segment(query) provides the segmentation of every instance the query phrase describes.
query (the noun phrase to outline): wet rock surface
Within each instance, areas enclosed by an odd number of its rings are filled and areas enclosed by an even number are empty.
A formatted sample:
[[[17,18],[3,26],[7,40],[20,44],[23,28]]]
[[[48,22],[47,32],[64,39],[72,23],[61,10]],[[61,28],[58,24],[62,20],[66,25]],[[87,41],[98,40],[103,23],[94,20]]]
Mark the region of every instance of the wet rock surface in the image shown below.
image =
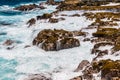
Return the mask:
[[[53,80],[51,78],[41,74],[37,74],[33,75],[29,75],[29,78],[23,79],[26,80]]]
[[[80,46],[80,44],[79,40],[74,38],[73,35],[73,33],[69,31],[61,30],[63,29],[59,30],[55,29],[55,30],[46,29],[42,31],[41,31],[33,41],[33,45],[37,45],[41,44],[41,48],[47,51],[57,51],[58,50],[71,48]]]
[[[88,60],[83,60],[79,65],[75,71],[76,72],[81,71],[79,70],[83,70],[83,68],[90,64]]]
[[[24,5],[14,8],[14,10],[27,11],[33,10],[33,9],[37,8],[41,9],[45,9],[45,7],[41,5],[31,4],[29,5]]]
[[[28,26],[29,27],[35,24],[36,23],[36,19],[34,18],[32,18],[27,22]]]
[[[44,19],[48,19],[52,17],[52,14],[46,13],[40,16],[37,16],[37,20]]]

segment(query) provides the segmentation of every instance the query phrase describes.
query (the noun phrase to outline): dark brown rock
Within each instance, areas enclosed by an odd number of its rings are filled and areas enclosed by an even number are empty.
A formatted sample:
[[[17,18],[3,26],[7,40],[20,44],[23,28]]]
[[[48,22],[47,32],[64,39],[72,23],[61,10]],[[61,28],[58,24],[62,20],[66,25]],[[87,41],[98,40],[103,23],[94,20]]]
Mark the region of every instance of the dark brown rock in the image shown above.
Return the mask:
[[[76,47],[80,46],[79,40],[74,38],[65,38],[61,40],[60,43],[61,49],[66,49]]]
[[[47,0],[47,4],[55,4],[55,1],[53,0]]]
[[[36,22],[36,20],[37,19],[33,18],[31,19],[26,23],[30,25],[27,27],[29,27],[35,24]]]
[[[90,41],[90,38],[85,38],[83,41],[85,42],[86,41]]]
[[[24,48],[32,47],[30,45],[26,45]]]
[[[48,19],[52,17],[52,14],[46,13],[41,16],[37,16],[37,20],[44,19]]]
[[[55,30],[46,29],[42,31],[41,31],[33,41],[33,45],[37,45],[41,44],[41,48],[45,50],[46,51],[57,51],[58,50],[71,48],[80,46],[79,40],[74,38],[73,39],[73,35],[72,32],[67,31],[60,29],[62,30],[53,29]]]
[[[73,31],[73,35],[76,36],[86,36],[86,33],[81,31]]]
[[[109,59],[107,60],[101,60],[98,62],[94,62],[92,65],[93,69],[99,71],[97,72],[101,71],[101,78],[107,80],[111,80],[111,79],[116,77],[120,78],[120,74],[119,76],[120,72],[120,60],[118,60],[114,61]]]
[[[76,77],[75,77],[69,80],[83,80],[82,77],[83,76],[78,76]]]
[[[33,75],[29,75],[28,78],[23,79],[25,80],[53,80],[49,77],[45,76],[41,74],[35,74]]]
[[[13,44],[15,42],[11,40],[6,40],[3,44],[3,45],[7,45],[8,46]]]
[[[79,65],[75,71],[76,72],[77,71],[78,73],[78,71],[83,69],[85,67],[90,64],[88,60],[83,60]]]
[[[74,15],[70,15],[70,17],[80,17],[80,14],[72,14]]]
[[[16,10],[24,11],[28,11],[39,7],[39,6],[35,4],[31,4],[29,5],[24,5],[14,8]]]
[[[51,23],[57,23],[59,20],[55,18],[50,18],[49,21]]]

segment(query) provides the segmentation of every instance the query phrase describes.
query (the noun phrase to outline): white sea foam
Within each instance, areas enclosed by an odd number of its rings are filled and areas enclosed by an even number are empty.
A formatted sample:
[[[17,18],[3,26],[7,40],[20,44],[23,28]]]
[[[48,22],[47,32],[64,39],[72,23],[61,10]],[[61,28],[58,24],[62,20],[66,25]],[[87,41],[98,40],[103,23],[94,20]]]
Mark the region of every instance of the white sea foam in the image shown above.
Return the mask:
[[[15,44],[15,47],[11,50],[6,50],[2,45],[3,42],[1,43],[0,48],[0,57],[2,57],[6,59],[15,59],[18,63],[18,64],[15,69],[16,69],[16,73],[18,74],[16,80],[23,80],[24,76],[28,74],[33,74],[49,72],[53,72],[52,78],[54,79],[52,80],[68,80],[73,77],[76,76],[80,75],[82,73],[77,73],[73,72],[77,67],[82,60],[88,60],[91,62],[93,58],[96,55],[91,55],[91,49],[93,48],[93,44],[88,41],[89,42],[84,42],[82,41],[83,37],[75,37],[80,40],[80,47],[70,48],[72,49],[66,49],[58,51],[53,51],[47,52],[37,47],[32,45],[32,40],[35,38],[39,31],[43,30],[44,29],[63,29],[71,31],[76,30],[81,30],[81,29],[86,32],[89,32],[89,35],[87,35],[88,38],[92,37],[92,32],[94,32],[97,30],[95,29],[90,30],[88,31],[87,29],[83,29],[85,28],[93,22],[88,20],[84,17],[83,16],[77,17],[72,17],[64,16],[65,20],[54,24],[46,22],[47,21],[37,21],[37,23],[29,28],[27,28],[26,22],[31,18],[37,16],[35,15],[40,15],[43,13],[45,13],[55,11],[55,7],[57,6],[50,6],[44,5],[48,8],[44,10],[39,11],[41,12],[33,11],[27,13],[23,13],[22,17],[21,15],[14,16],[16,20],[19,18],[21,22],[20,22],[17,24],[11,26],[7,26],[3,28],[0,29],[2,29],[9,34],[7,34],[7,37],[9,37],[13,40],[17,40],[23,42],[20,44]],[[63,14],[71,15],[77,13],[81,15],[84,12],[82,11],[65,11],[58,14],[61,17],[60,15]],[[27,45],[29,45],[32,47],[25,48],[23,48]],[[109,56],[108,57],[106,56],[105,58],[108,58]],[[54,73],[57,72],[59,73]]]

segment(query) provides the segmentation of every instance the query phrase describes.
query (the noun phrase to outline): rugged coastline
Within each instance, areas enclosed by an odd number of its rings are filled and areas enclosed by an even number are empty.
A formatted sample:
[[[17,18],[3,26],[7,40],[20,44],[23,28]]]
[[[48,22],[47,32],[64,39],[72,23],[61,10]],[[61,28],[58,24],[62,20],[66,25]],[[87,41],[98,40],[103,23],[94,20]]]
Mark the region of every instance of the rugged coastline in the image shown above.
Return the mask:
[[[56,60],[55,62],[58,67],[58,69],[54,69],[50,72],[44,71],[40,73],[40,70],[39,72],[34,74],[32,73],[22,80],[120,80],[120,40],[120,8],[120,3],[119,1],[113,2],[95,2],[90,4],[90,2],[84,3],[86,2],[78,2],[72,3],[68,0],[68,4],[67,2],[42,3],[39,5],[34,4],[32,5],[26,5],[15,8],[14,7],[15,10],[26,11],[34,10],[34,9],[38,8],[41,10],[43,10],[47,8],[43,5],[57,5],[56,9],[57,10],[51,13],[45,13],[42,15],[37,16],[32,18],[27,21],[26,22],[26,29],[30,29],[34,31],[37,30],[37,31],[31,41],[30,40],[31,44],[25,45],[24,44],[24,49],[31,49],[34,45],[34,47],[39,49],[42,50],[44,57],[45,55],[46,54],[51,55],[50,58],[54,55],[58,57],[61,55],[66,55],[68,56],[64,58],[70,58],[68,59],[69,61],[74,60],[77,61],[74,66],[69,62],[67,65],[67,61],[64,62],[66,62],[65,66],[60,62],[63,65],[57,65],[57,64]],[[9,47],[6,49],[10,50],[14,49],[15,45],[13,45],[17,42],[11,40],[7,40],[2,44]],[[68,69],[65,73],[63,67],[69,68],[72,67],[72,69]],[[78,57],[71,59],[73,55],[78,55]],[[70,50],[73,52],[69,57],[70,51]],[[54,53],[56,54],[50,54],[49,52]],[[66,54],[65,54],[61,52],[66,52]],[[63,58],[63,62],[65,60],[67,60]],[[79,62],[78,63],[79,58],[81,58]],[[33,53],[34,55],[34,50]],[[61,57],[62,60],[62,56]]]

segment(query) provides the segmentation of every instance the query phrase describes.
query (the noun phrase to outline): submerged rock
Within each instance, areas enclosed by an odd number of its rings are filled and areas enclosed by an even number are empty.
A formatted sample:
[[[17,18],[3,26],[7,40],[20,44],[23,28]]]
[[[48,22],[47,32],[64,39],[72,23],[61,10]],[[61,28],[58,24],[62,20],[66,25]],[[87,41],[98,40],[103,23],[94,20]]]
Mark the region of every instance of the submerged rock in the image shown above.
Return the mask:
[[[44,19],[48,19],[52,17],[52,14],[46,13],[41,16],[37,16],[37,20]]]
[[[55,30],[57,29],[52,30],[48,29],[46,29],[40,32],[39,33],[35,39],[33,41],[33,45],[40,45],[41,43],[41,46],[40,47],[46,51],[57,51],[58,50],[71,48],[80,46],[79,40],[74,38],[72,32],[67,31],[60,29],[62,30]]]
[[[15,42],[11,40],[7,40],[2,44],[8,46],[9,46],[13,44]]]

